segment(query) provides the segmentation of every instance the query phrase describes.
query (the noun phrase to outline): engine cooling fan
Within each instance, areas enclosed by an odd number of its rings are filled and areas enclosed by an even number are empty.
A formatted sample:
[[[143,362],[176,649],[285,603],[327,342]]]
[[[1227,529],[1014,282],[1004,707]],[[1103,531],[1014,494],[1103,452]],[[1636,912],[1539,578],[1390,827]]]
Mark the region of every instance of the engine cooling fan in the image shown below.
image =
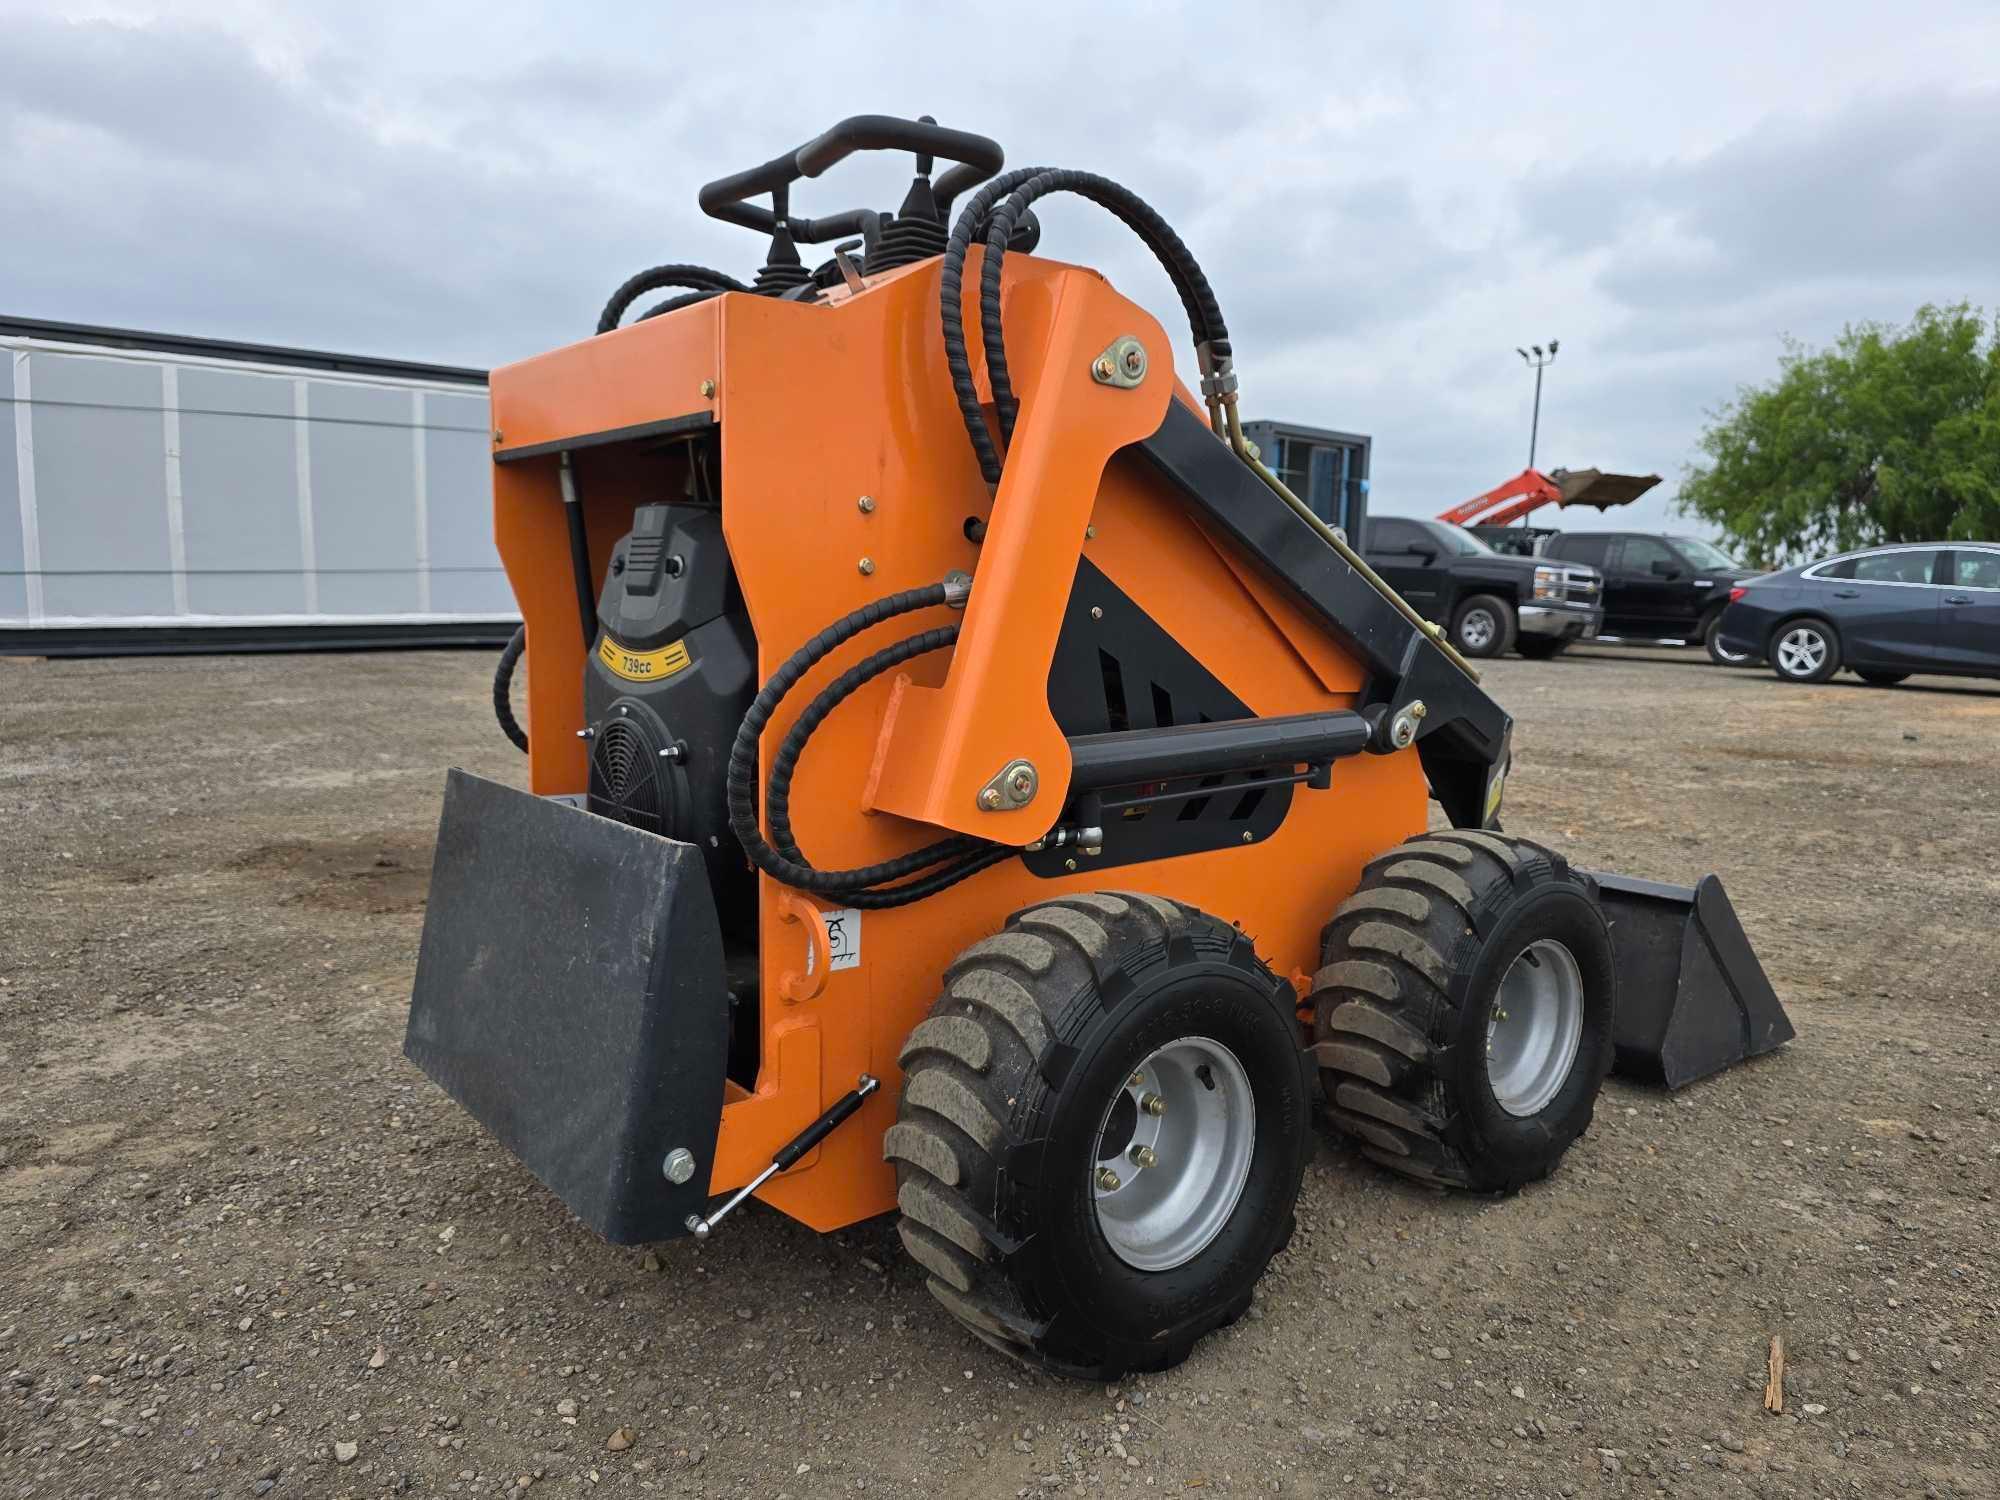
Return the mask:
[[[664,837],[674,837],[681,813],[680,772],[668,755],[675,743],[655,714],[644,705],[627,701],[615,704],[593,734],[589,778],[589,811]]]

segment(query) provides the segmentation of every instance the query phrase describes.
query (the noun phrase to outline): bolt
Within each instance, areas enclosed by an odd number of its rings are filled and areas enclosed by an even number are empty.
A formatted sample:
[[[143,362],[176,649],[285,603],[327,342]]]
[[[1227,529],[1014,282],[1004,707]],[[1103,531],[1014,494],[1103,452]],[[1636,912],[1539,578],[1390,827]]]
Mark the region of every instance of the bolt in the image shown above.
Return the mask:
[[[865,576],[872,575],[875,570],[875,563],[871,557],[864,556],[859,561],[857,565],[859,573]]]
[[[1097,534],[1097,529],[1092,523],[1086,526],[1086,539],[1095,539]]]
[[[1127,348],[1123,356],[1123,362],[1126,373],[1131,376],[1136,376],[1144,369],[1145,355],[1141,348],[1135,345]]]
[[[1097,606],[1093,606],[1090,611],[1090,615],[1093,620],[1101,620],[1103,616],[1102,608]]]
[[[1064,862],[1065,869],[1069,871],[1075,871],[1078,867],[1078,862],[1073,858],[1066,858]]]
[[[1414,720],[1421,720],[1427,716],[1427,705],[1421,700],[1416,700],[1409,707],[1409,713]]]
[[[1114,379],[1116,374],[1116,367],[1110,357],[1106,355],[1098,359],[1093,366],[1093,372],[1097,380],[1101,382],[1108,382]]]
[[[586,727],[576,731],[576,737],[581,740],[589,740],[595,737],[596,732],[594,728]]]
[[[1158,1159],[1156,1154],[1150,1146],[1135,1144],[1130,1150],[1128,1154],[1133,1163],[1142,1169],[1150,1168],[1156,1165]]]
[[[874,512],[876,503],[872,496],[864,494],[857,499],[857,507],[860,512],[865,514]]]
[[[1010,785],[1016,795],[1024,798],[1030,795],[1034,788],[1034,779],[1031,773],[1023,769],[1015,772],[1010,779]]]
[[[1122,1186],[1122,1182],[1117,1173],[1108,1167],[1099,1167],[1094,1178],[1099,1189],[1108,1192],[1116,1191]]]
[[[716,392],[716,382],[712,379],[703,379],[699,386],[700,395],[705,398],[713,398]]]
[[[1166,1111],[1167,1105],[1163,1097],[1153,1093],[1148,1093],[1141,1099],[1141,1108],[1147,1115],[1155,1117],[1163,1115]]]
[[[1241,836],[1243,843],[1250,843],[1254,842],[1254,835],[1253,831],[1245,829]]]
[[[1145,1075],[1140,1071],[1135,1071],[1130,1076],[1128,1080],[1128,1086],[1134,1088],[1143,1086],[1145,1079]]]
[[[695,1168],[695,1159],[691,1152],[684,1148],[677,1147],[668,1154],[663,1163],[663,1173],[669,1181],[678,1185],[687,1183],[693,1176]]]
[[[998,788],[988,787],[981,792],[979,798],[979,805],[986,810],[999,810],[1002,805],[1002,796]]]
[[[504,441],[504,432],[499,429],[493,429],[491,436],[494,445],[501,445]]]

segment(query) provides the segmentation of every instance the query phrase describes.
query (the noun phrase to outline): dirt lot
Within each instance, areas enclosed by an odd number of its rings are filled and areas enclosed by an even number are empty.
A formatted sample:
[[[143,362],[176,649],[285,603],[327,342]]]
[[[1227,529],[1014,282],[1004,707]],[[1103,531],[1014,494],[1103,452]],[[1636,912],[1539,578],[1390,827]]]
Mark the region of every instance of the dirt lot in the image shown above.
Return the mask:
[[[0,1371],[0,1496],[511,1494],[1014,1495],[1206,1490],[1233,1494],[1991,1496],[2000,1492],[2000,1289],[1993,1248],[2000,1169],[2000,694],[1991,683],[1793,688],[1677,653],[1597,648],[1551,664],[1499,663],[1490,679],[1520,721],[1507,824],[1602,866],[1669,879],[1720,869],[1802,1034],[1787,1052],[1672,1097],[1613,1082],[1592,1131],[1551,1182],[1506,1201],[1441,1196],[1390,1180],[1323,1135],[1291,1242],[1249,1316],[1172,1373],[1107,1390],[1028,1376],[966,1337],[931,1302],[884,1221],[822,1239],[756,1205],[706,1244],[619,1251],[597,1242],[399,1055],[443,767],[519,778],[523,763],[491,726],[484,654],[0,664]],[[1761,1410],[1770,1335],[1791,1356],[1786,1415]]]

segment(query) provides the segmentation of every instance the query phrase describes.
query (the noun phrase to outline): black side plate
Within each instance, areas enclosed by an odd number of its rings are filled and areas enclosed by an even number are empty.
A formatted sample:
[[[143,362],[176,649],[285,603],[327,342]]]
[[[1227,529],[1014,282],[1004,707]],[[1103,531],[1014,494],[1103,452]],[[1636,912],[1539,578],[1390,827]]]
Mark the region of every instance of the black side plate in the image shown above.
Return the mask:
[[[722,1102],[728,1022],[722,939],[699,850],[453,769],[448,777],[404,1052],[537,1175],[578,1217],[613,1243],[637,1243],[682,1235],[686,1216],[704,1211]],[[663,1176],[663,1159],[678,1146],[692,1152],[696,1169],[684,1185]]]
[[[1616,1072],[1674,1089],[1785,1044],[1796,1035],[1717,877],[1706,874],[1693,889],[1628,877],[1596,874],[1601,906],[1610,926],[1617,969]]]

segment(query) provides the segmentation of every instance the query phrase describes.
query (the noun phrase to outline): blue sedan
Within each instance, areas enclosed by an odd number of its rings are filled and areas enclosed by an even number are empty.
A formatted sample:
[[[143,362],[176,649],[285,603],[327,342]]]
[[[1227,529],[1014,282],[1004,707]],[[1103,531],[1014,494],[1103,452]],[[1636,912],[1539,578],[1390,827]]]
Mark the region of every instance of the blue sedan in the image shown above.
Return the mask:
[[[1844,667],[1872,685],[1893,685],[1915,672],[2000,678],[2000,542],[1885,545],[1757,577],[1733,588],[1717,632],[1724,648],[1765,659],[1782,680],[1823,683]]]

